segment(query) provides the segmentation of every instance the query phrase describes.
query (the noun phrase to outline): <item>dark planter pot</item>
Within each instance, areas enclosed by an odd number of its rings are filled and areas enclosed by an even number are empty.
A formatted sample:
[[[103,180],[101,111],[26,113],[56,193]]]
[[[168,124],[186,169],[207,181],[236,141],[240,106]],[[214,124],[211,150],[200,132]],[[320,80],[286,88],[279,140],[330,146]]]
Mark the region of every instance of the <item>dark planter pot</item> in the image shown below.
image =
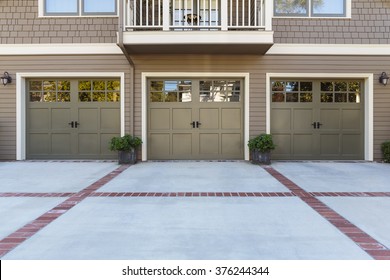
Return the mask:
[[[118,163],[121,164],[135,164],[137,161],[137,157],[136,150],[134,149],[130,151],[118,151]]]
[[[257,150],[253,150],[255,151],[252,151],[252,163],[257,164],[261,164],[270,165],[271,163],[271,153],[270,151],[262,152]]]

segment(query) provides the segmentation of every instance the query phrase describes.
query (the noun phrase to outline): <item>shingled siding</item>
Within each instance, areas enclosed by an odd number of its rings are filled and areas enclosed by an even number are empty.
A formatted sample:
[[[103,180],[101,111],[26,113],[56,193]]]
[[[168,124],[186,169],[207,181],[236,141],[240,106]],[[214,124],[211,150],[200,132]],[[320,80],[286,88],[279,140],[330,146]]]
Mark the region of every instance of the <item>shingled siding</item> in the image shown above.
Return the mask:
[[[348,19],[332,18],[333,19],[310,18],[283,18],[273,17],[274,43],[323,44],[390,44],[390,1],[386,0],[352,0],[352,18]]]
[[[0,0],[0,44],[45,44],[52,43],[56,44],[69,43],[116,43],[116,33],[118,29],[118,17],[50,17],[38,18],[38,0]]]

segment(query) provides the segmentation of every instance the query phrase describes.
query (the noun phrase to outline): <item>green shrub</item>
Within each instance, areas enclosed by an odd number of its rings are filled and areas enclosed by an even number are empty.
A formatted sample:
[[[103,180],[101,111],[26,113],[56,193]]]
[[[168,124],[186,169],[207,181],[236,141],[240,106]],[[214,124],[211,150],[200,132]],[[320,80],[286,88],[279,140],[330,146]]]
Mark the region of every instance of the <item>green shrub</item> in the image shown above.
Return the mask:
[[[142,144],[142,142],[141,138],[127,134],[121,137],[113,137],[110,142],[110,150],[123,151],[130,151],[134,149],[135,149]]]
[[[387,163],[390,163],[390,141],[382,143],[381,149],[383,154],[383,161]]]
[[[266,152],[275,149],[275,146],[273,142],[272,135],[270,134],[262,134],[248,141],[248,146],[251,152],[252,151],[257,150],[261,152]]]

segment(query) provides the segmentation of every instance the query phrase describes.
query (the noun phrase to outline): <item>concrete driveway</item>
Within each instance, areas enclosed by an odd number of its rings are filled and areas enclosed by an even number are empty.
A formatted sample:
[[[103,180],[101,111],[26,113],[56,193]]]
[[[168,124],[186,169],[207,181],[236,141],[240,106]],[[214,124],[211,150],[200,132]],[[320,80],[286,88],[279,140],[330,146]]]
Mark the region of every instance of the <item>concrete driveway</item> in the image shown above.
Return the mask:
[[[276,162],[269,166],[262,167],[245,162],[153,162],[139,163],[133,166],[120,166],[112,162],[0,162],[0,259],[141,259],[222,259],[272,259],[276,260],[325,259],[390,259],[390,185],[388,181],[390,165],[375,163],[297,162]]]

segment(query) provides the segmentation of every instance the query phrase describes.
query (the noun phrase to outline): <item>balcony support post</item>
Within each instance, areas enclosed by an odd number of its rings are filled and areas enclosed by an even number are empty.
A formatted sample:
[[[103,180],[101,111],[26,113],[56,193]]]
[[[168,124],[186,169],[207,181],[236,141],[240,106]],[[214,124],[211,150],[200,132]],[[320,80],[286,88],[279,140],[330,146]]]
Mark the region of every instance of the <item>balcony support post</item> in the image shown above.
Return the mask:
[[[220,16],[221,24],[221,30],[223,31],[227,31],[228,29],[228,1],[226,0],[221,0],[221,8],[220,12],[221,12]]]
[[[161,0],[159,1],[163,1],[163,31],[169,31],[170,21],[170,0]]]

